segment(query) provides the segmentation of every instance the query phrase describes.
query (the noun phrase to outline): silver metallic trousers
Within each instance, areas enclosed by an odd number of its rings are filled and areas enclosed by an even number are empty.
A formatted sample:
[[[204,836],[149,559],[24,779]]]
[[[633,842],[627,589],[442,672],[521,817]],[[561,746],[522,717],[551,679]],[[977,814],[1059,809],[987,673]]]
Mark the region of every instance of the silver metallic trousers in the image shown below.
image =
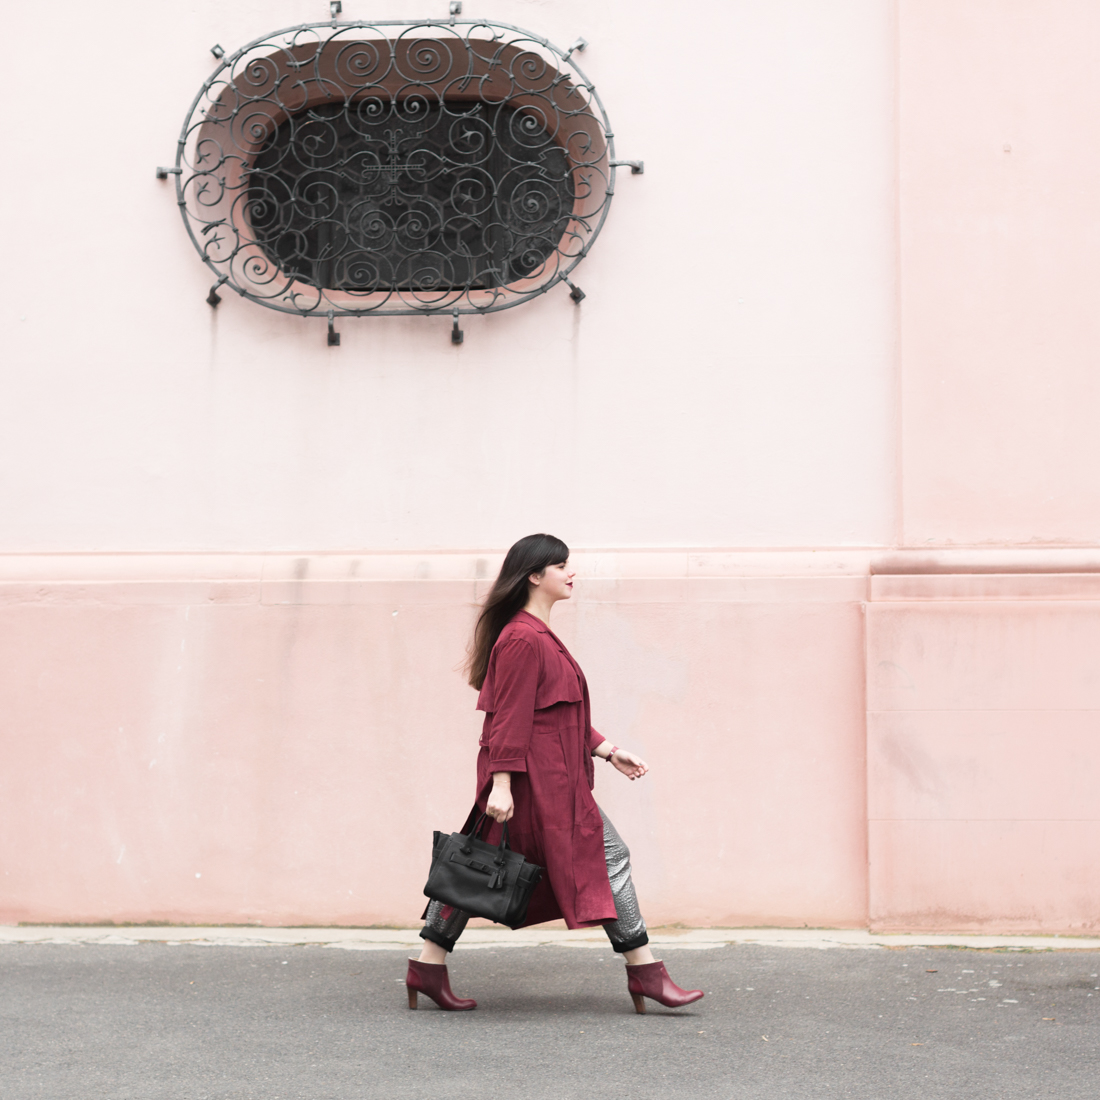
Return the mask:
[[[604,850],[611,890],[616,909],[617,919],[603,923],[613,950],[620,953],[633,950],[649,943],[645,922],[640,912],[632,880],[629,850],[613,825],[601,809],[604,832]],[[429,904],[421,937],[451,951],[464,930],[471,914],[432,899]]]

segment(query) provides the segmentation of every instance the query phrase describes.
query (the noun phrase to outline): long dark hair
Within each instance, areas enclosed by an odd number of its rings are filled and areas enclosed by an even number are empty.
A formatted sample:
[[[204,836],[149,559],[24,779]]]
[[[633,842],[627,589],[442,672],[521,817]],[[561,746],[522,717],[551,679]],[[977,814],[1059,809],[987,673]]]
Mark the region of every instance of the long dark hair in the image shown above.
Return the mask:
[[[500,571],[484,603],[476,624],[466,666],[469,684],[480,691],[486,677],[491,651],[505,625],[525,606],[528,598],[528,576],[542,573],[549,565],[565,562],[569,556],[569,548],[563,541],[551,535],[539,533],[520,538],[508,551]]]

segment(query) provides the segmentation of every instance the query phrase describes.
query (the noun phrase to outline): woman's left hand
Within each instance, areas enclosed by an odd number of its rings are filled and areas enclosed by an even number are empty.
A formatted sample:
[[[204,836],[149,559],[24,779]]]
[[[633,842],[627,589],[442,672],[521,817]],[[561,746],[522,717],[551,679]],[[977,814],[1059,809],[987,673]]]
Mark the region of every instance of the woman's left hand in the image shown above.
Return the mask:
[[[611,762],[615,768],[632,780],[640,778],[648,772],[648,766],[640,757],[620,748],[611,756]]]

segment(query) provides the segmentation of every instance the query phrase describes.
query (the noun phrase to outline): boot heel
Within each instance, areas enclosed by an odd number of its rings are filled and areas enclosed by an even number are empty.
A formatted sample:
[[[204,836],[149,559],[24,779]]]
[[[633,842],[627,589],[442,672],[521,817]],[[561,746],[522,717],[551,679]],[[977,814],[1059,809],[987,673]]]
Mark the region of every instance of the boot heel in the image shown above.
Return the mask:
[[[408,1002],[409,1009],[416,1010],[418,1006],[418,995],[416,989],[407,986]]]
[[[632,993],[631,994],[636,1013],[645,1015],[646,1011],[644,996],[640,994]]]

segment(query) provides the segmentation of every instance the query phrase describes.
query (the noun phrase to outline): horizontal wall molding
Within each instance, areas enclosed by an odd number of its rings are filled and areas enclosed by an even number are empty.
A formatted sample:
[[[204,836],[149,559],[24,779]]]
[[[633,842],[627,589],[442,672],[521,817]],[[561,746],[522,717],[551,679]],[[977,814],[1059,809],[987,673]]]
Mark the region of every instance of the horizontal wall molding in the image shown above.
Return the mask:
[[[890,598],[914,583],[903,578],[950,575],[1094,574],[1100,583],[1100,548],[914,550],[858,547],[811,549],[631,549],[577,549],[570,558],[582,580],[600,581],[725,579],[730,578],[875,578],[875,598]],[[0,554],[0,584],[138,582],[285,583],[371,581],[400,582],[483,582],[492,579],[503,561],[504,550],[462,551],[387,553],[42,553]],[[1057,582],[1040,582],[1035,591],[1057,591]]]
[[[878,575],[870,577],[870,599],[875,602],[892,602],[979,601],[983,602],[1048,601],[1055,602],[1100,600],[1100,573],[1040,573],[999,574],[981,573],[894,575]]]

